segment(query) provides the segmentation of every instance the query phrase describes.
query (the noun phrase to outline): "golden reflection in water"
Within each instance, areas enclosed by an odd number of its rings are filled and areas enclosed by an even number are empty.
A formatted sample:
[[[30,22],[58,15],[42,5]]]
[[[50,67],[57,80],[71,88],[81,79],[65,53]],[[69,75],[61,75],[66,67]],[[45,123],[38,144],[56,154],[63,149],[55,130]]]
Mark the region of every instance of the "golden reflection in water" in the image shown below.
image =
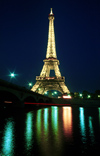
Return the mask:
[[[4,134],[3,138],[2,151],[3,155],[12,156],[14,155],[14,120],[13,122],[12,118],[9,118],[7,121],[7,122],[4,129]]]
[[[72,135],[72,108],[70,107],[63,107],[63,123],[64,133],[66,138],[71,139]],[[70,141],[71,141],[71,140],[70,139]]]
[[[49,133],[48,125],[49,123],[48,122],[49,112],[49,108],[44,108],[46,109],[41,109],[37,111],[37,114],[36,119],[37,117],[36,122],[36,135],[38,136],[36,136],[39,146],[40,149],[39,150],[40,153],[46,153],[49,149],[49,145],[48,147],[49,141],[48,137]]]
[[[60,137],[60,133],[59,130],[60,132],[58,121],[58,107],[52,107],[50,108],[45,108],[37,111],[37,115],[36,130],[37,138],[39,145],[40,149],[39,149],[43,155],[51,155],[52,151],[56,149],[57,149],[58,153],[60,153],[61,141]],[[52,133],[53,135],[50,138],[50,136]]]

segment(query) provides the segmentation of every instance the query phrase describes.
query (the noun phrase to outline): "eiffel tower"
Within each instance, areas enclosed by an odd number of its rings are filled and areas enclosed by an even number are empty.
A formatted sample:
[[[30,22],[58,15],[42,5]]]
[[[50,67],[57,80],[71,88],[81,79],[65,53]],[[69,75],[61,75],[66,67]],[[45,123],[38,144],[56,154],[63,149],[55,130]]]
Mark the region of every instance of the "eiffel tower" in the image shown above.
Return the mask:
[[[62,94],[69,93],[70,93],[67,87],[64,82],[65,82],[65,78],[63,76],[62,77],[58,66],[59,64],[59,60],[57,59],[56,50],[55,41],[54,24],[54,15],[52,9],[52,7],[48,18],[49,20],[49,27],[48,40],[47,49],[46,58],[47,59],[43,60],[44,64],[42,70],[40,74],[40,76],[36,76],[36,82],[34,86],[33,86],[31,90],[40,94],[44,94],[47,91],[52,90],[56,90],[62,93]],[[50,77],[50,70],[54,70],[55,74],[55,76],[54,77]]]

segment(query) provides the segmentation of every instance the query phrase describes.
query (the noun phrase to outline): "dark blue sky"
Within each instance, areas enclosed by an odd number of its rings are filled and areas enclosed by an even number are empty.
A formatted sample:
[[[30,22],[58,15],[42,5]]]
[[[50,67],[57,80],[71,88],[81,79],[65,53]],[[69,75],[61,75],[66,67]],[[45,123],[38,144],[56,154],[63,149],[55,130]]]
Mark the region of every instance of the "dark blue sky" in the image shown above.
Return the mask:
[[[28,82],[33,82],[34,85],[36,76],[39,76],[43,66],[43,60],[46,56],[47,43],[48,37],[48,23],[49,25],[48,15],[52,6],[55,17],[54,25],[55,27],[55,31],[56,47],[57,57],[60,62],[60,66],[59,66],[62,76],[65,76],[65,82],[71,92],[75,92],[76,91],[80,92],[84,90],[91,92],[95,92],[95,90],[100,89],[100,0],[61,0],[49,0],[51,1],[43,0],[39,1],[29,0],[0,0],[0,78],[5,80],[10,81],[9,75],[9,71],[13,72],[14,70],[17,75],[13,82],[19,85],[27,87]]]

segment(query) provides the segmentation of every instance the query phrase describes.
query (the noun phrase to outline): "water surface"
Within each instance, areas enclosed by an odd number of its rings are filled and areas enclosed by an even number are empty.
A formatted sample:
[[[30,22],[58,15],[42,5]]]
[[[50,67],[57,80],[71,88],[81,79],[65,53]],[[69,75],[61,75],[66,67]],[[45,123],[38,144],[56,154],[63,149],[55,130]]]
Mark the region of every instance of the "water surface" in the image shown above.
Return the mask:
[[[65,153],[69,154],[86,155],[96,153],[100,154],[100,108],[95,107],[93,108],[89,107],[85,108],[81,107],[59,107],[53,106],[51,107],[39,109],[33,109],[27,110],[29,109],[19,110],[20,109],[14,110],[10,110],[6,109],[2,111],[0,111],[0,154],[6,156],[33,156],[37,155],[46,156],[60,156],[65,155]]]

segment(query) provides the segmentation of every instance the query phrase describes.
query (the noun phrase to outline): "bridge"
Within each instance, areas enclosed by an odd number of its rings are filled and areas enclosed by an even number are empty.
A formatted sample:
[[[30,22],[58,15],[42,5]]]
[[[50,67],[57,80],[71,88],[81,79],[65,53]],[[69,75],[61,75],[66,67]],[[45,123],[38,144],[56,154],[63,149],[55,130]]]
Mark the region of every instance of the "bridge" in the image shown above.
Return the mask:
[[[34,92],[28,89],[27,89],[24,87],[19,86],[11,83],[4,80],[0,79],[0,106],[5,105],[7,105],[17,107],[24,107],[24,104],[31,104],[35,103],[33,104],[44,103],[51,103],[51,98],[48,97]]]
[[[3,106],[8,106],[9,108],[9,106],[17,108],[22,108],[26,105],[31,104],[29,105],[33,104],[33,106],[50,106],[54,105],[57,106],[59,105],[60,106],[76,105],[83,106],[99,106],[100,108],[100,100],[78,99],[73,99],[75,98],[69,99],[64,99],[50,98],[46,96],[36,93],[28,89],[27,89],[24,87],[19,86],[11,83],[4,80],[0,79],[0,108],[5,107]]]

